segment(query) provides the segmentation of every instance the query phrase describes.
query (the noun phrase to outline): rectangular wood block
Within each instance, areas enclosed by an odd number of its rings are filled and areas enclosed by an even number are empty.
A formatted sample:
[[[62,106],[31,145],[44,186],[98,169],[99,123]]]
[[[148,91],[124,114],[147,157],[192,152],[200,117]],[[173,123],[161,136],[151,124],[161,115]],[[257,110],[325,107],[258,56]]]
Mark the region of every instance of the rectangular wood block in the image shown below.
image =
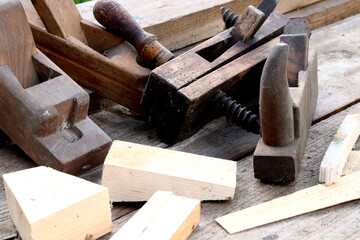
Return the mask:
[[[131,240],[139,239],[146,240],[159,239],[163,240],[168,239],[176,240],[187,239],[199,223],[200,219],[200,201],[198,200],[176,196],[173,193],[164,191],[157,191],[141,209],[110,239],[112,240],[133,239]]]
[[[233,199],[236,185],[236,162],[170,150],[153,147],[121,141],[114,141],[105,160],[102,179],[102,185],[109,187],[110,199],[115,202],[131,201],[129,202],[143,201],[147,201],[157,190],[170,191],[177,195],[202,200],[228,200]]]
[[[3,175],[7,200],[12,219],[23,240],[57,240],[61,239],[74,240],[85,239],[86,235],[91,235],[96,238],[106,234],[112,229],[111,214],[109,201],[108,190],[104,187],[64,173],[45,167],[36,167]]]

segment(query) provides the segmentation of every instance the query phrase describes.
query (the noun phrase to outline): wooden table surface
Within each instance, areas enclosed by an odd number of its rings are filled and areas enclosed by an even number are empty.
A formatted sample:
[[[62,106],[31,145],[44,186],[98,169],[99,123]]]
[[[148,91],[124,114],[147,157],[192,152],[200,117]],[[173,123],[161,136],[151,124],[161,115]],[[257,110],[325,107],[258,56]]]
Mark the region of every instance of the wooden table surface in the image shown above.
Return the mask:
[[[209,202],[202,202],[201,221],[189,239],[344,239],[360,239],[360,201],[358,200],[246,231],[231,236],[217,224],[214,219],[225,214],[251,206],[318,184],[318,174],[320,163],[332,138],[343,119],[348,114],[360,112],[360,15],[356,15],[331,25],[315,30],[312,35],[311,46],[317,50],[318,54],[319,96],[313,124],[311,128],[306,150],[297,181],[286,185],[272,185],[263,183],[253,177],[252,154],[258,140],[258,136],[248,133],[226,122],[224,118],[216,119],[205,126],[192,136],[172,146],[161,143],[155,136],[155,130],[147,123],[141,119],[137,119],[131,116],[121,106],[114,106],[91,115],[90,118],[104,130],[113,140],[118,139],[159,147],[172,149],[238,161],[237,184],[235,199],[231,201]],[[17,146],[12,145],[0,149],[0,175],[7,173],[36,166]],[[0,239],[17,239],[17,233],[9,215],[4,190],[3,182],[0,178]],[[113,232],[100,239],[107,239],[123,225],[136,211],[143,204],[139,203],[115,203],[112,210],[114,227]],[[80,176],[85,179],[100,183],[102,167],[98,167]],[[348,172],[360,170],[360,163],[348,163],[346,167]],[[359,140],[354,148],[360,150]]]

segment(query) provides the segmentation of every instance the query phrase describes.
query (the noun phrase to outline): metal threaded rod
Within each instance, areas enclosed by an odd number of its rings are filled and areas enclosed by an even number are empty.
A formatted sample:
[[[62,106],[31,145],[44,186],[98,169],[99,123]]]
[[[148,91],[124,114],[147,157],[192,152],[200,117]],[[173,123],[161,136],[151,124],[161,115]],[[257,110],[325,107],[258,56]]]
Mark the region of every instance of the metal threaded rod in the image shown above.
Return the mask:
[[[225,7],[221,7],[221,15],[223,16],[223,20],[225,23],[227,29],[234,26],[237,21],[239,17],[240,16],[229,9],[230,8]]]
[[[256,134],[260,134],[260,122],[257,116],[245,107],[243,107],[230,97],[226,96],[226,94],[219,90],[216,94],[214,99],[216,103],[221,110],[223,115],[225,115],[228,122],[232,122],[239,126],[243,129],[249,132]]]

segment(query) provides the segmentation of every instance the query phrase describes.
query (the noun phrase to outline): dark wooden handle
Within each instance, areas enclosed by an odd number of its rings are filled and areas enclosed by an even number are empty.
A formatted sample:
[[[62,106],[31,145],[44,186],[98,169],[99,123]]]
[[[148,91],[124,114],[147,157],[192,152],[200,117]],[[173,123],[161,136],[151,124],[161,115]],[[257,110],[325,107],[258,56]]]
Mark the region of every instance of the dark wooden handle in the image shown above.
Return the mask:
[[[139,55],[155,63],[156,66],[159,66],[164,63],[173,58],[173,54],[167,49],[157,41],[157,37],[156,36],[145,31],[139,25],[126,10],[126,9],[117,2],[113,0],[99,0],[95,5],[93,11],[94,11],[94,15],[97,21],[110,31],[124,39],[133,45],[137,51]]]

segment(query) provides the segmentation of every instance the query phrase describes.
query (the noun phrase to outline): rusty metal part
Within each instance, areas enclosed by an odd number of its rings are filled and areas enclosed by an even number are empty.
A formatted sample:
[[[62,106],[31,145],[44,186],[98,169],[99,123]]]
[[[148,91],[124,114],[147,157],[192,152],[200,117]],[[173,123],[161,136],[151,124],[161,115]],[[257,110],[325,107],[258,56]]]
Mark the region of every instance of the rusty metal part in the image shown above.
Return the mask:
[[[225,7],[221,7],[220,11],[223,18],[223,20],[225,24],[226,29],[227,29],[234,26],[237,21],[239,17],[239,15],[229,9],[230,8]]]
[[[239,126],[243,129],[249,132],[256,134],[260,134],[260,123],[258,117],[245,107],[243,107],[236,101],[229,97],[222,91],[218,90],[218,92],[214,96],[214,101],[218,106],[218,107],[222,112],[223,115],[225,115],[228,122],[232,122]]]
[[[139,25],[126,10],[126,9],[117,2],[113,0],[99,0],[95,5],[93,10],[96,20],[101,24],[107,29],[123,38],[134,46],[140,56],[146,59],[155,64],[155,66],[160,66],[174,57],[172,53],[159,42],[156,36],[145,31]]]

